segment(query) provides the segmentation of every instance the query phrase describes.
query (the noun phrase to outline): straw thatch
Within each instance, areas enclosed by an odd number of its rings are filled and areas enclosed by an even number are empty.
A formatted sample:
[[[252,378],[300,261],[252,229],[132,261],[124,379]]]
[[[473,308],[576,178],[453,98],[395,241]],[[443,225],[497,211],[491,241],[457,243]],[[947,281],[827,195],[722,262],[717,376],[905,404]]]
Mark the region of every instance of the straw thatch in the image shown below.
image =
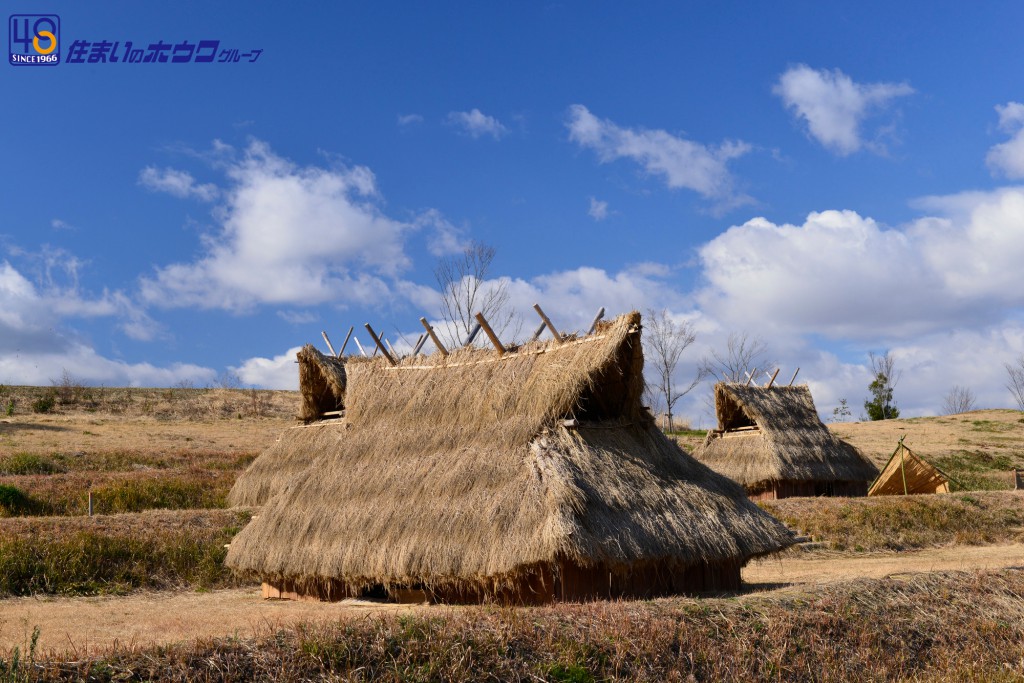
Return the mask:
[[[304,472],[309,466],[317,453],[336,450],[344,432],[344,421],[317,422],[306,427],[293,427],[288,429],[239,476],[228,495],[229,506],[260,506],[282,491],[293,477]]]
[[[306,470],[312,461],[314,453],[331,448],[344,430],[328,430],[291,428],[257,458],[236,481],[228,495],[228,503],[233,506],[260,506],[282,490],[292,477]],[[297,354],[302,403],[299,418],[307,423],[324,419],[324,413],[336,413],[344,410],[346,382],[345,359],[324,355],[311,345],[306,345]]]
[[[310,468],[292,480],[232,542],[226,564],[280,586],[298,587],[298,591],[352,594],[371,585],[420,587],[455,600],[491,597],[520,601],[737,587],[740,566],[752,557],[780,550],[792,542],[787,529],[749,502],[739,487],[691,459],[657,429],[640,402],[643,385],[638,313],[602,326],[595,335],[563,343],[533,344],[499,358],[493,351],[474,350],[405,359],[392,369],[381,359],[348,361],[347,428],[343,438],[323,438]],[[328,424],[318,429],[340,431],[344,427]]]
[[[807,385],[760,387],[731,383],[717,383],[714,390],[718,428],[709,432],[703,444],[694,450],[694,457],[718,472],[742,484],[751,496],[757,498],[779,498],[797,495],[866,495],[868,483],[878,474],[877,468],[852,446],[835,436],[819,419]]]
[[[297,353],[299,368],[300,391],[302,399],[300,418],[307,423],[321,419],[324,413],[343,410],[345,406],[345,395],[347,380],[345,366],[345,359],[324,355],[313,346],[308,344]]]
[[[904,445],[901,437],[900,442],[884,468],[868,490],[868,496],[950,493],[950,479],[944,472],[927,462]]]

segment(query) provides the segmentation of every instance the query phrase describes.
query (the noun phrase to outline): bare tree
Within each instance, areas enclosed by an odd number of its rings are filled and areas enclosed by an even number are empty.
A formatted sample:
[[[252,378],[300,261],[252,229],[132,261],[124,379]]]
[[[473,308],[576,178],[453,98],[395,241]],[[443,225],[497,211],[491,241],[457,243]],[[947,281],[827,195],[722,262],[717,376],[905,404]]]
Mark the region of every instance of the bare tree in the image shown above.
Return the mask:
[[[943,415],[950,415],[964,413],[968,412],[974,409],[976,401],[976,397],[973,391],[969,388],[955,385],[944,398],[943,405]]]
[[[706,374],[702,367],[698,367],[697,374],[685,389],[680,390],[678,385],[674,384],[674,375],[683,353],[697,338],[692,324],[685,320],[679,321],[673,320],[665,309],[658,311],[649,308],[646,315],[643,339],[646,350],[646,359],[649,367],[653,368],[657,376],[656,389],[665,401],[669,431],[673,430],[673,408],[678,401],[700,383]]]
[[[459,254],[439,261],[435,270],[435,278],[440,288],[442,299],[442,318],[451,324],[444,330],[439,330],[451,346],[459,346],[476,323],[475,314],[481,312],[494,330],[499,334],[510,326],[514,318],[514,312],[508,307],[509,299],[506,280],[487,281],[496,252],[493,247],[474,241]]]
[[[705,376],[712,376],[716,381],[733,382],[746,382],[748,373],[757,369],[766,370],[775,363],[767,355],[767,344],[760,337],[751,337],[749,332],[730,332],[724,351],[713,350],[701,361],[701,369]]]
[[[886,350],[884,354],[880,355],[870,352],[869,357],[873,379],[869,387],[871,395],[864,405],[870,420],[896,419],[899,415],[899,410],[896,406],[893,397],[893,391],[903,372],[895,368],[895,360],[890,351]]]
[[[1024,411],[1024,354],[1017,359],[1016,364],[1006,363],[1005,365],[1008,375],[1008,382],[1006,386],[1011,393],[1021,411]]]

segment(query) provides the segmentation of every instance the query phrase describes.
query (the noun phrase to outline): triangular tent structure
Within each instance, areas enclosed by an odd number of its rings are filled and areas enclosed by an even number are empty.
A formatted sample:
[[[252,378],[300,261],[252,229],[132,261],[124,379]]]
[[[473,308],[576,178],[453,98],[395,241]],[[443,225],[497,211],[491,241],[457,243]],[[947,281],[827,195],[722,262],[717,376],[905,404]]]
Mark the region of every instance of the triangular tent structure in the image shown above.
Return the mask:
[[[292,477],[306,470],[312,461],[314,454],[330,448],[333,441],[341,435],[342,430],[325,430],[317,427],[323,419],[343,419],[347,379],[345,369],[345,359],[324,355],[311,345],[306,345],[297,354],[302,405],[299,417],[305,423],[318,422],[307,429],[298,427],[287,430],[276,442],[262,453],[238,478],[228,495],[228,503],[233,506],[261,506],[282,490]]]
[[[749,502],[740,487],[693,460],[654,426],[652,416],[640,405],[643,385],[639,314],[633,313],[599,326],[594,334],[499,351],[467,349],[397,360],[352,358],[347,361],[346,420],[293,429],[285,439],[304,433],[312,464],[282,489],[231,543],[226,564],[262,578],[268,594],[335,599],[371,589],[420,589],[443,601],[537,602],[738,589],[741,568],[750,558],[782,550],[793,542],[784,525]]]
[[[877,474],[878,469],[852,446],[838,438],[820,421],[807,385],[762,387],[720,382],[714,388],[718,428],[709,431],[705,440],[694,452],[694,457],[716,471],[743,485],[752,499],[759,500],[803,496],[865,496],[869,484]]]
[[[897,448],[868,491],[868,496],[950,493],[950,479],[946,474],[936,467],[928,463],[905,446],[901,437]]]

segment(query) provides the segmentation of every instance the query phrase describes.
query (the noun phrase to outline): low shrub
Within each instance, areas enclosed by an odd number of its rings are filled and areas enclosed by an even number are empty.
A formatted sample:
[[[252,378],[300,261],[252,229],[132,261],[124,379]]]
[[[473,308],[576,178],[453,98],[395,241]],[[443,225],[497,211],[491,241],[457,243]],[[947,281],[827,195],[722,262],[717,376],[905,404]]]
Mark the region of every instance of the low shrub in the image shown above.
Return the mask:
[[[0,517],[15,516],[31,514],[35,513],[38,507],[35,501],[29,496],[16,487],[8,484],[0,484]]]
[[[67,471],[62,467],[52,460],[38,454],[21,452],[0,458],[0,475],[18,475],[53,474]]]
[[[32,406],[33,412],[44,414],[53,412],[56,402],[55,395],[49,393],[33,401]]]
[[[226,507],[227,488],[222,483],[211,487],[211,481],[177,478],[152,478],[148,479],[130,479],[100,487],[93,490],[94,509],[105,514],[136,512],[152,509],[175,509],[220,508]]]
[[[203,538],[188,531],[154,535],[150,538],[109,535],[83,530],[62,538],[0,538],[0,595],[11,596],[41,594],[85,595],[103,593],[123,593],[134,589],[211,588],[240,585],[224,565],[225,545],[232,536],[226,532]]]

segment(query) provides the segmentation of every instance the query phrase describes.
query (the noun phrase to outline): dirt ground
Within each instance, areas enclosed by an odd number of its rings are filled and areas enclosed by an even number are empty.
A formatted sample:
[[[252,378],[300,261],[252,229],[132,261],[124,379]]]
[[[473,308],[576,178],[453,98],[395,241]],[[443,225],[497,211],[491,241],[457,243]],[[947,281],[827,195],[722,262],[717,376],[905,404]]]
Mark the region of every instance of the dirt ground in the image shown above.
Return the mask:
[[[79,413],[62,415],[21,415],[0,419],[0,455],[22,452],[45,454],[55,452],[80,452],[84,453],[123,450],[134,450],[146,453],[161,453],[169,451],[217,451],[229,453],[252,453],[261,451],[274,441],[283,430],[296,424],[295,419],[278,417],[233,419],[207,419],[191,421],[167,420],[150,417]]]
[[[37,653],[71,652],[81,656],[113,647],[130,648],[216,637],[244,637],[288,627],[301,622],[319,622],[389,613],[441,613],[458,607],[389,604],[359,600],[325,603],[263,600],[258,587],[197,593],[140,593],[119,597],[34,597],[0,600],[0,653],[16,646],[24,648],[36,626],[41,632]],[[895,574],[936,571],[990,569],[1024,566],[1024,544],[973,547],[955,547],[896,554],[785,553],[782,557],[754,562],[742,571],[749,595],[760,596],[860,578],[879,578]]]

